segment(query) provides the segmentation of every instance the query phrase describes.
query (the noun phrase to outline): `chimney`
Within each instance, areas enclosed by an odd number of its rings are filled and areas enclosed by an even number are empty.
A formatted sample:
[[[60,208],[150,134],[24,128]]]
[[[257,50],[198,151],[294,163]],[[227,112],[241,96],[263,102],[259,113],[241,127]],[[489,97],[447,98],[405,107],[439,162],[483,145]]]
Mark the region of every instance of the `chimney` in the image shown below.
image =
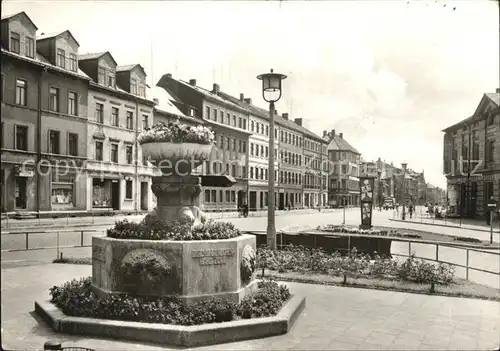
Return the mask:
[[[343,139],[343,133],[339,133],[340,140],[341,139]]]
[[[336,133],[335,135],[335,129],[332,129],[330,133],[330,134],[332,138],[335,137]]]
[[[282,116],[285,120],[289,120],[288,119],[289,114],[287,113],[283,113]]]
[[[159,105],[159,99],[157,98],[153,98],[153,102],[154,101],[156,105]]]
[[[245,98],[244,101],[248,104],[252,104],[252,99],[250,98]]]
[[[240,93],[240,101],[243,102],[245,100],[244,95],[243,93]]]
[[[166,76],[168,78],[172,78],[172,74],[171,73],[167,73]]]
[[[212,93],[217,94],[220,92],[220,88],[219,84],[215,83],[213,83],[213,88]]]
[[[323,130],[323,138],[325,138],[328,134],[329,133],[325,130]]]
[[[497,88],[496,91],[496,93],[500,93],[500,88]]]
[[[190,79],[189,84],[193,86],[196,86],[196,79]]]
[[[294,120],[297,125],[302,126],[302,118],[295,118]]]

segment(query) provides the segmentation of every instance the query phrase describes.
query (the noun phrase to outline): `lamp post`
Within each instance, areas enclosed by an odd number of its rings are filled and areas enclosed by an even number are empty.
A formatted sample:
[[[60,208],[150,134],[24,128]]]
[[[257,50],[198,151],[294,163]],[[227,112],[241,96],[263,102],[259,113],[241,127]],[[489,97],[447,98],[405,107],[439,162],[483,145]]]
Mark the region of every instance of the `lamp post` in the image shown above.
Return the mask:
[[[381,180],[381,170],[377,170],[378,182],[377,194],[379,210],[380,212],[382,209],[382,203]]]
[[[405,203],[406,199],[405,192],[405,181],[406,169],[407,165],[406,163],[402,163],[403,175],[402,194],[402,200],[403,204],[402,211],[402,219],[405,220],[405,215],[406,217],[405,210]]]
[[[258,76],[257,79],[262,80],[262,92],[264,100],[269,103],[270,128],[269,151],[269,161],[268,165],[269,171],[268,198],[268,214],[267,237],[267,246],[272,249],[276,249],[275,205],[275,156],[275,138],[274,103],[280,99],[282,94],[282,80],[286,79],[286,75],[275,73],[274,73],[272,68],[270,72]]]

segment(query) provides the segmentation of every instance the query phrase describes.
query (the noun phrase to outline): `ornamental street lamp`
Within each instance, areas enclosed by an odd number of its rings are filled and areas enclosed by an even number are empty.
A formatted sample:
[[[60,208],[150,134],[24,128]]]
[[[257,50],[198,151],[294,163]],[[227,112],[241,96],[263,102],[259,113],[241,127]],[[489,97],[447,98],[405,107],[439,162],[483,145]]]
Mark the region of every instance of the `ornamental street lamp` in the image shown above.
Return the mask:
[[[267,237],[267,244],[269,248],[276,249],[276,238],[275,215],[275,155],[275,138],[274,103],[280,99],[282,95],[282,80],[286,79],[285,75],[273,72],[272,68],[270,72],[258,76],[257,79],[262,80],[262,92],[264,100],[269,103],[270,128],[269,149],[269,161],[268,165],[269,171],[268,196],[268,214]]]
[[[403,175],[402,194],[402,200],[403,204],[402,211],[402,219],[405,220],[405,215],[406,217],[405,210],[405,203],[406,199],[405,192],[405,183],[406,169],[407,165],[406,163],[402,163]]]

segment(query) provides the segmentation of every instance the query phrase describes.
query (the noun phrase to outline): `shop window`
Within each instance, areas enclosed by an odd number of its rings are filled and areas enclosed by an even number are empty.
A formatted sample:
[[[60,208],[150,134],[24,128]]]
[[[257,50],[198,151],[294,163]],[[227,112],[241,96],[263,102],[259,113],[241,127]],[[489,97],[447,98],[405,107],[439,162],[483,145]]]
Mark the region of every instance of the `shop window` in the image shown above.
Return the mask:
[[[59,182],[52,182],[52,189],[51,198],[52,208],[55,209],[65,207],[74,207],[73,196],[73,192],[74,182],[67,182],[66,179],[61,179],[59,176]]]
[[[26,209],[27,205],[27,178],[23,177],[16,177],[15,180],[15,205],[16,209]]]
[[[125,199],[130,200],[134,197],[132,197],[133,191],[133,181],[131,180],[127,180],[125,186]]]
[[[98,178],[93,178],[93,192],[92,196],[93,202],[93,208],[106,208],[111,207],[111,181],[107,180],[102,180]]]

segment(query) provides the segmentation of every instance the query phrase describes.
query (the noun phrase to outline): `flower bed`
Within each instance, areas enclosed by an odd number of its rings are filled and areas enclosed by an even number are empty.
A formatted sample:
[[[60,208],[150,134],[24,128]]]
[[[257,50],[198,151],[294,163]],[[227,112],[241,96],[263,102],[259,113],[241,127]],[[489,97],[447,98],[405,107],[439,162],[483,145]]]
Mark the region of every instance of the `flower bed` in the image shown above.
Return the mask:
[[[218,222],[210,220],[193,226],[193,221],[189,219],[184,219],[168,222],[157,220],[145,220],[138,223],[130,222],[126,220],[117,222],[113,228],[107,230],[107,236],[118,239],[164,240],[204,240],[227,239],[238,237],[242,234],[232,223],[226,222]]]
[[[232,320],[274,316],[291,296],[288,288],[284,285],[280,285],[273,281],[267,280],[259,282],[257,291],[244,297],[242,301],[238,304],[224,301],[214,298],[189,305],[184,304],[174,298],[150,300],[129,295],[115,296],[109,296],[105,298],[98,297],[91,288],[92,277],[88,277],[78,280],[74,279],[59,286],[55,286],[50,289],[51,302],[59,308],[66,315],[73,316],[116,320],[181,325],[193,325],[231,321]]]
[[[326,225],[324,226],[320,226],[316,229],[324,232],[339,233],[343,233],[361,235],[387,236],[392,237],[420,238],[422,237],[418,234],[408,233],[401,233],[393,229],[388,230],[368,229],[361,229],[353,227],[348,227],[341,225]]]
[[[139,134],[138,139],[139,144],[154,143],[158,142],[187,143],[210,144],[214,143],[215,137],[213,131],[209,128],[201,125],[195,126],[191,126],[175,123],[170,123],[166,125],[160,122],[145,130]]]
[[[354,277],[369,277],[425,283],[433,283],[447,285],[454,282],[454,267],[446,264],[435,264],[411,257],[404,261],[394,260],[376,255],[372,260],[368,255],[358,254],[355,247],[349,255],[343,256],[336,252],[332,254],[327,253],[320,249],[310,249],[299,246],[290,245],[281,250],[271,250],[267,248],[260,248],[257,252],[257,260],[259,268],[272,270],[280,272],[297,272],[302,273],[325,274],[336,276],[347,275]]]

